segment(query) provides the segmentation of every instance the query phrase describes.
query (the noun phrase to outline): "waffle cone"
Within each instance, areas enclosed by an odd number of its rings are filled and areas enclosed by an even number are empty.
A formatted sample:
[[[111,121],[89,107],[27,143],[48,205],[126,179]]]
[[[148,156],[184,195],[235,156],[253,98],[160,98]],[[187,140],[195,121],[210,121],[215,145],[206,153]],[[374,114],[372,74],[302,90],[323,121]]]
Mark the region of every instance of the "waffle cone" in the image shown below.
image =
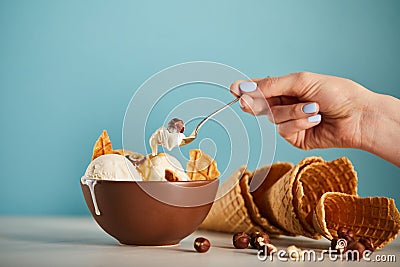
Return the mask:
[[[241,167],[224,182],[219,191],[220,196],[214,203],[207,217],[199,227],[202,229],[232,233],[241,231],[248,232],[263,230],[251,221],[250,215],[246,207],[245,200],[242,194],[242,189],[240,183],[243,181],[248,181],[248,173],[245,167]]]
[[[301,224],[308,234],[307,236],[313,238],[320,238],[319,233],[313,228],[313,212],[317,203],[322,195],[326,192],[340,192],[355,195],[357,194],[357,175],[351,163],[347,158],[343,157],[330,162],[315,162],[304,167],[300,170],[294,184],[294,198],[293,200],[295,213],[296,213]]]
[[[294,166],[290,163],[284,162],[279,162],[271,165],[267,165],[257,169],[251,174],[251,186],[247,182],[242,189],[242,193],[245,199],[248,204],[247,208],[253,221],[254,221],[264,229],[264,231],[271,235],[292,235],[272,223],[268,218],[268,213],[267,208],[265,204],[266,203],[265,196],[266,196],[265,192],[278,180]],[[256,189],[251,192],[250,187],[256,184]]]
[[[299,172],[306,166],[316,162],[323,162],[322,158],[316,157],[310,157],[302,160],[273,184],[271,186],[265,193],[263,206],[265,205],[263,209],[266,216],[271,222],[273,224],[287,232],[297,235],[301,235],[310,236],[303,227],[295,211],[295,207],[293,201],[294,197],[294,189],[296,180]]]
[[[92,156],[92,160],[93,160],[98,157],[105,154],[114,154],[112,147],[112,145],[110,139],[106,130],[103,130],[102,134],[100,136],[96,142],[94,146]]]
[[[367,237],[371,238],[376,248],[381,248],[395,239],[400,230],[400,214],[393,199],[384,197],[369,197],[363,198],[353,195],[336,192],[330,192],[323,194],[316,206],[313,218],[314,227],[323,235],[329,239],[337,238],[337,229],[342,226],[352,229],[357,237]]]

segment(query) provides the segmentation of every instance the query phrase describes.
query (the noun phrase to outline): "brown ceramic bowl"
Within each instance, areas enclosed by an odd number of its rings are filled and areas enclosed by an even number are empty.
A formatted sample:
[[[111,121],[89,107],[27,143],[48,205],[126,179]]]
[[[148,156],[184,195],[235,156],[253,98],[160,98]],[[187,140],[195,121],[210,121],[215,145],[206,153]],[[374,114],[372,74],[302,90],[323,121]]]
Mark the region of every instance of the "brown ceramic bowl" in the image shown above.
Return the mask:
[[[177,244],[184,238],[196,230],[208,214],[216,195],[219,183],[219,179],[209,181],[165,182],[157,181],[145,181],[141,182],[127,181],[113,181],[99,180],[94,188],[95,195],[100,214],[96,216],[89,187],[80,183],[86,203],[93,217],[101,228],[116,239],[122,244],[133,245],[170,245]]]

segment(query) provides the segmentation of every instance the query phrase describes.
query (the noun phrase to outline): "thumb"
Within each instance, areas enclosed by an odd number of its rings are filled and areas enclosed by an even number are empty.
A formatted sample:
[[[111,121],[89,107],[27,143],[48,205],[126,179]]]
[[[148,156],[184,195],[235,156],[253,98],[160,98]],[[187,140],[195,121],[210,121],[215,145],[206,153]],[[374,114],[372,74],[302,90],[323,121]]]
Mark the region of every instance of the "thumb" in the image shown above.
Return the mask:
[[[251,94],[246,93],[241,96],[240,103],[242,110],[253,115],[258,116],[263,115],[267,115],[270,113],[270,109],[268,104],[265,98],[263,97],[255,97],[251,96]]]
[[[301,72],[299,73],[292,73],[284,76],[276,77],[268,77],[264,79],[257,82],[258,87],[266,98],[282,96],[300,97],[304,95],[305,91],[307,90],[307,86],[311,81],[311,73]]]

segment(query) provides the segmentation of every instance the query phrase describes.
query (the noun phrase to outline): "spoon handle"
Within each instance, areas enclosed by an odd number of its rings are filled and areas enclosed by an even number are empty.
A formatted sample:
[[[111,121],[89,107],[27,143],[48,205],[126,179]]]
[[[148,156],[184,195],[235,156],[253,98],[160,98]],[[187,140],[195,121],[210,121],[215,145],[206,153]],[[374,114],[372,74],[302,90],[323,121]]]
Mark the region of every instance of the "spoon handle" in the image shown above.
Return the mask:
[[[235,99],[217,110],[205,117],[197,126],[192,134],[197,135],[197,134],[199,130],[204,124],[205,123],[211,118],[231,105],[235,103],[241,99],[239,98],[237,98]]]

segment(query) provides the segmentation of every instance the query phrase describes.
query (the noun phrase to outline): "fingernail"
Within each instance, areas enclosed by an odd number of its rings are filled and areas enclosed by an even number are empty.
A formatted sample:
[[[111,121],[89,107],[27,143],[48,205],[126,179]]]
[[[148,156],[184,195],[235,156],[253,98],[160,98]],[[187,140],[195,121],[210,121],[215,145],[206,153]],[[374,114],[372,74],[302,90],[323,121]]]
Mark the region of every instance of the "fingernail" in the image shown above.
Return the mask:
[[[241,82],[239,86],[241,91],[246,93],[255,91],[257,88],[257,83],[253,82]]]
[[[311,104],[307,104],[303,106],[302,111],[307,114],[311,114],[316,112],[317,111],[317,107],[316,103],[309,103]]]
[[[308,117],[308,121],[311,123],[317,123],[321,121],[321,116],[320,114],[316,114],[316,115]]]
[[[243,102],[247,104],[246,105],[250,108],[252,107],[253,101],[252,97],[251,97],[248,95],[242,95],[240,102],[245,101]],[[240,103],[240,106],[243,108],[244,107],[242,103]]]

